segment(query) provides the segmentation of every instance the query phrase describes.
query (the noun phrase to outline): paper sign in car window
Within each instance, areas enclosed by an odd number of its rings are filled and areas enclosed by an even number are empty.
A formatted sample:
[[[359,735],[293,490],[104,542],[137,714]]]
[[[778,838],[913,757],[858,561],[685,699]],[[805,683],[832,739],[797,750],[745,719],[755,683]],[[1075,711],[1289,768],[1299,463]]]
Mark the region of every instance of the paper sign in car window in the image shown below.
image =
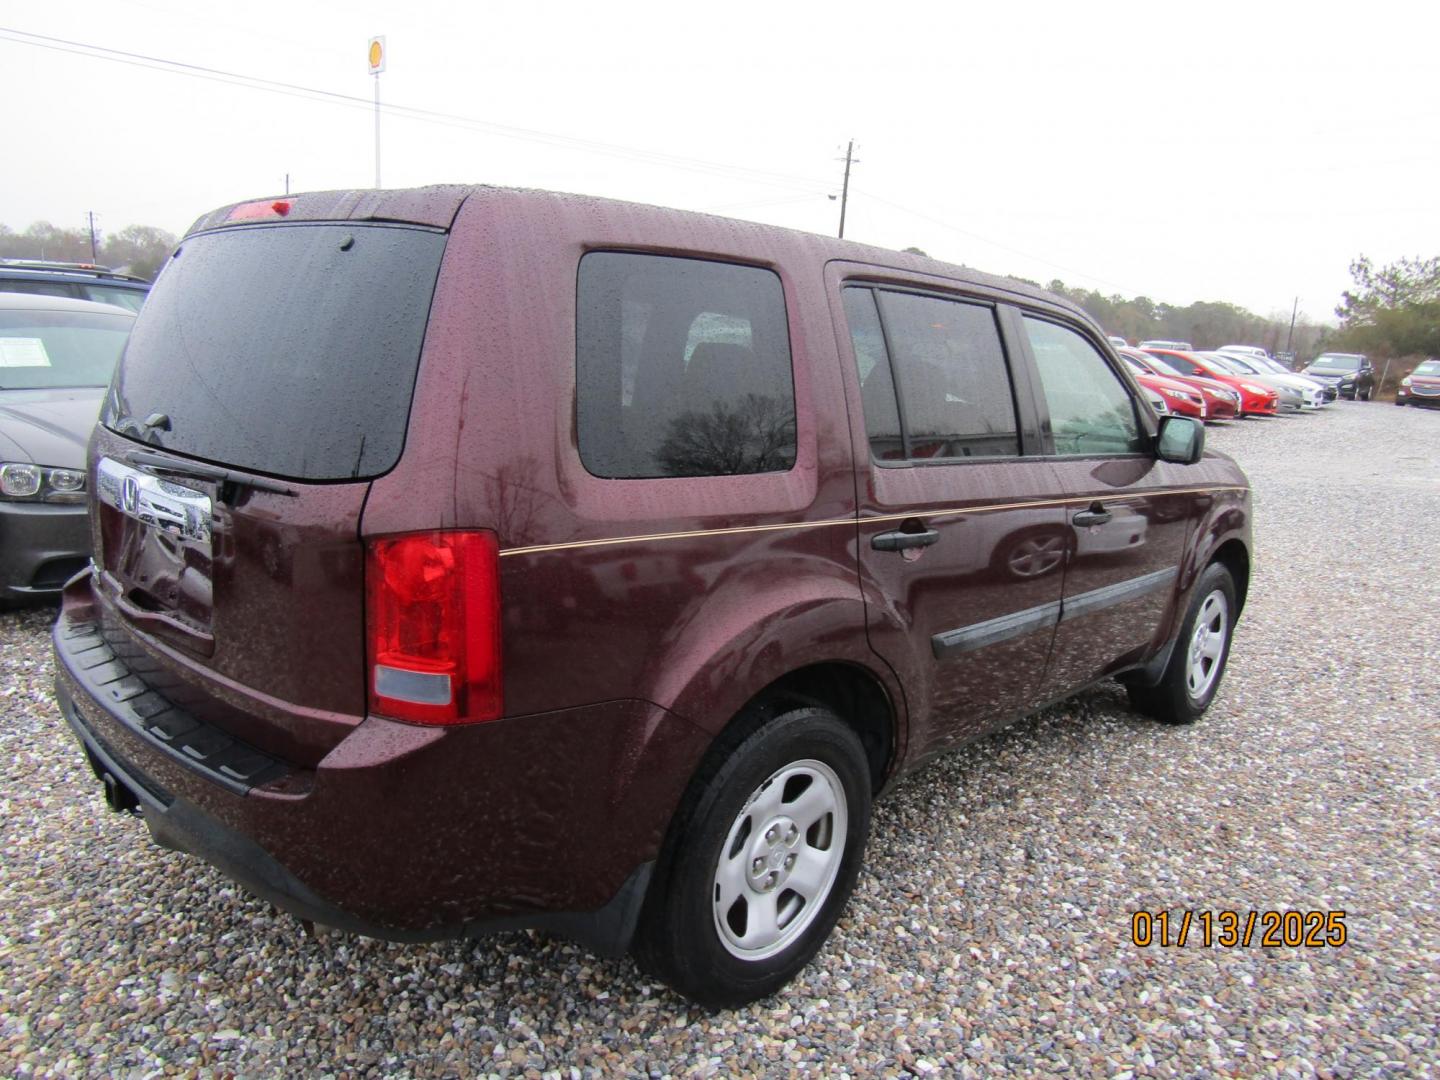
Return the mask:
[[[39,338],[6,337],[0,339],[0,367],[51,367],[51,361],[45,348],[43,340]]]

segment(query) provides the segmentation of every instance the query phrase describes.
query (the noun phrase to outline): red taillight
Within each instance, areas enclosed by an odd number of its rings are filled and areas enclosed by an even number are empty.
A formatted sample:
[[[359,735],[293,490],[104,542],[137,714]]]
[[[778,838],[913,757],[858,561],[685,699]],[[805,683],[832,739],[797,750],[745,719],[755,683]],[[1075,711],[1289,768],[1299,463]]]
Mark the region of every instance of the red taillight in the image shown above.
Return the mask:
[[[370,541],[367,556],[367,608],[371,711],[402,720],[432,724],[455,724],[497,719],[503,712],[500,639],[498,543],[494,532],[422,532]]]

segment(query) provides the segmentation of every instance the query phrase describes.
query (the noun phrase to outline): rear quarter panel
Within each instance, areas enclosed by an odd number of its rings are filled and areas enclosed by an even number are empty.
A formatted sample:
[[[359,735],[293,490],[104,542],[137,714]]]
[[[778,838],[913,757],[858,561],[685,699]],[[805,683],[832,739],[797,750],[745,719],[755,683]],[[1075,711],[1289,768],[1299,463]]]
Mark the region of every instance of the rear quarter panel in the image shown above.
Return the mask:
[[[869,663],[855,563],[854,488],[846,410],[823,283],[824,250],[800,234],[782,234],[742,222],[539,193],[480,191],[462,206],[449,241],[425,346],[406,452],[394,472],[375,482],[362,527],[367,536],[423,528],[484,527],[500,534],[506,715],[519,716],[616,699],[646,699],[706,731],[718,731],[767,680],[821,658]],[[757,475],[635,480],[592,477],[579,458],[575,420],[576,280],[580,258],[592,250],[623,250],[738,262],[772,269],[781,279],[789,321],[797,416],[797,462],[788,472]]]

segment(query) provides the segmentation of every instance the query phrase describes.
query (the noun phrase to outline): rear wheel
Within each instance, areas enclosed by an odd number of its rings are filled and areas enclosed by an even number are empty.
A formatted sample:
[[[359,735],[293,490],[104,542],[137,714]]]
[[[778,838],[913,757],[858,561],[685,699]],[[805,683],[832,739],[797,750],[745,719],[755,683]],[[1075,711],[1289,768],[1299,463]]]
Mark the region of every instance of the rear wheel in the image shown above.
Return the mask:
[[[1167,723],[1181,724],[1194,722],[1208,707],[1217,691],[1226,666],[1237,610],[1235,585],[1231,573],[1222,565],[1213,562],[1202,574],[1194,590],[1191,602],[1164,674],[1155,686],[1128,685],[1127,689],[1131,702],[1138,710]]]
[[[723,759],[709,763],[694,780],[666,844],[637,937],[636,954],[639,962],[682,994],[709,1008],[737,1007],[777,991],[810,961],[828,936],[855,883],[869,826],[871,797],[868,763],[856,734],[833,714],[821,708],[801,708],[779,715],[751,732]]]

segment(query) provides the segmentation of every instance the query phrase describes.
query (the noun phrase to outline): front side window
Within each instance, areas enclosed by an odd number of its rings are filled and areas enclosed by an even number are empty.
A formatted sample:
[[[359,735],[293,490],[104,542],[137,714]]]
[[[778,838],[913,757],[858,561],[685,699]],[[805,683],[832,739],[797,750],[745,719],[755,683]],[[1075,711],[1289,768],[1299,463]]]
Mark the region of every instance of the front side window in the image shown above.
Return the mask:
[[[853,340],[872,455],[879,461],[963,459],[1018,456],[1020,449],[1013,392],[993,309],[981,304],[887,290],[850,287],[845,292],[845,305]]]
[[[1045,320],[1025,315],[1024,324],[1035,358],[1050,416],[1055,452],[1064,455],[1122,454],[1143,452],[1144,444],[1131,395],[1097,349],[1076,331]]]
[[[796,458],[795,402],[787,320],[780,278],[767,269],[701,260],[616,252],[591,252],[580,260],[577,303],[577,430],[581,460],[591,474],[606,478],[650,478],[750,474],[790,470]]]

